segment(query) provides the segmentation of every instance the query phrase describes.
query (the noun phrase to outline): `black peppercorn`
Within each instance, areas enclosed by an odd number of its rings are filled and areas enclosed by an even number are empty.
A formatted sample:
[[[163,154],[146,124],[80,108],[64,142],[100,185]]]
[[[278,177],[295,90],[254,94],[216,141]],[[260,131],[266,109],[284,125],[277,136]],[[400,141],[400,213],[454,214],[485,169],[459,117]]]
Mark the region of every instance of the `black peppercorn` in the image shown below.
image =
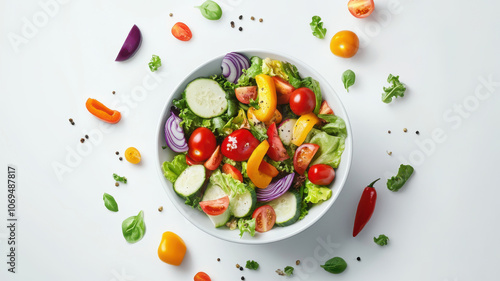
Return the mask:
[[[239,27],[239,31],[242,31],[244,29],[241,27]]]

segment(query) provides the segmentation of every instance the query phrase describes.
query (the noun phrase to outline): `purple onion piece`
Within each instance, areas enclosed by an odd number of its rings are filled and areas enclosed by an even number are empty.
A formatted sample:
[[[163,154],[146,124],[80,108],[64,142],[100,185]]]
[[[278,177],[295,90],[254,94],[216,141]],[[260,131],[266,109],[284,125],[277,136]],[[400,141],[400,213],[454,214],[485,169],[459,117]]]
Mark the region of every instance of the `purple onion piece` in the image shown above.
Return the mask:
[[[188,147],[183,130],[180,125],[181,119],[172,112],[171,115],[166,121],[164,130],[165,132],[165,138],[167,146],[174,152],[179,153],[188,151]]]
[[[243,74],[243,69],[247,69],[250,65],[250,61],[247,57],[243,55],[238,53],[233,52],[225,55],[222,61],[221,67],[223,76],[230,82],[236,84],[239,78]]]
[[[257,197],[257,201],[270,201],[275,199],[279,197],[285,193],[289,189],[292,184],[294,177],[295,173],[291,173],[277,181],[272,183],[267,187],[263,189],[257,189],[256,192]]]
[[[133,56],[138,49],[141,43],[142,39],[141,33],[139,29],[135,24],[131,29],[126,39],[121,48],[119,53],[116,58],[115,61],[123,61],[128,59]]]

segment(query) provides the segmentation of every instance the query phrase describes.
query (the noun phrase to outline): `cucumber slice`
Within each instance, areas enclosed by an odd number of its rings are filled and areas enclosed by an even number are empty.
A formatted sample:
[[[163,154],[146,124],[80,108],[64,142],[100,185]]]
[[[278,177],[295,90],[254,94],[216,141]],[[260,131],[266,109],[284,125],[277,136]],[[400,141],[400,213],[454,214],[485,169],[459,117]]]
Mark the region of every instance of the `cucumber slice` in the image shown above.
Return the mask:
[[[226,195],[222,189],[217,185],[213,185],[212,183],[209,183],[207,187],[203,196],[202,201],[206,201],[218,199],[223,197],[226,196]],[[223,214],[215,216],[207,215],[210,219],[214,225],[216,227],[220,227],[225,225],[229,220],[231,216],[231,212],[229,207]]]
[[[271,201],[266,204],[272,206],[276,214],[276,226],[286,226],[290,225],[294,223],[299,219],[301,211],[301,199],[299,194],[295,192],[288,191],[278,198]]]
[[[200,117],[206,118],[210,118],[218,116],[226,112],[228,105],[225,92],[217,82],[211,79],[205,78],[198,78],[188,84],[185,90],[185,96],[188,107],[193,111],[193,113]]]
[[[194,165],[188,167],[181,173],[177,179],[174,184],[174,190],[179,196],[183,198],[187,198],[199,195],[206,179],[205,168],[203,165]]]
[[[245,217],[251,215],[256,205],[257,200],[256,193],[254,189],[249,189],[248,191],[242,194],[239,194],[235,196],[230,198],[230,204],[229,208],[234,216],[238,218]]]

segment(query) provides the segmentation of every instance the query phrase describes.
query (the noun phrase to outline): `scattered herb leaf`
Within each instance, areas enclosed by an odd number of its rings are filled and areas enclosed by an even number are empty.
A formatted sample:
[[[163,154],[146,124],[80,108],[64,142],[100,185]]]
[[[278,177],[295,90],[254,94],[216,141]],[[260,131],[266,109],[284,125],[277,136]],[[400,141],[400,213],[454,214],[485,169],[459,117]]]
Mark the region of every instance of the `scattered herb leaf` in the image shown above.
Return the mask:
[[[222,11],[220,7],[216,2],[210,0],[206,0],[201,6],[198,6],[194,7],[200,9],[201,13],[206,19],[211,20],[218,20],[220,19],[222,15]]]
[[[288,276],[292,275],[294,270],[294,268],[290,266],[286,266],[284,269],[284,273]]]
[[[343,272],[346,269],[347,265],[347,264],[343,258],[339,257],[335,257],[325,262],[325,264],[320,266],[325,269],[328,272],[335,274],[339,274]]]
[[[152,57],[151,61],[148,64],[151,71],[154,72],[158,70],[158,69],[162,64],[161,65],[161,60],[159,56],[153,54]]]
[[[349,87],[353,85],[355,82],[355,74],[352,70],[348,69],[342,75],[342,82],[347,92],[349,92]]]
[[[103,196],[104,204],[107,209],[113,212],[118,212],[118,206],[113,196],[109,195],[111,194],[104,193]]]
[[[321,18],[318,16],[314,16],[312,17],[312,21],[310,24],[311,30],[313,31],[313,35],[320,39],[326,38],[325,37],[325,36],[327,29],[325,28],[323,28],[323,22],[321,22]]]
[[[245,266],[247,269],[256,270],[259,268],[259,264],[255,261],[253,260],[249,260],[246,262],[246,266]]]
[[[413,167],[409,165],[405,165],[401,164],[398,171],[398,174],[387,181],[387,185],[388,189],[394,192],[397,192],[406,182],[410,177],[414,171]]]
[[[120,176],[115,173],[113,173],[113,177],[115,181],[125,183],[127,183],[127,178],[125,177]]]
[[[393,76],[391,73],[388,77],[387,82],[393,84],[389,87],[383,87],[384,93],[382,93],[382,101],[385,103],[389,103],[391,102],[393,98],[402,97],[404,96],[404,92],[406,91],[406,86],[402,83],[399,80],[399,76]]]
[[[379,238],[375,237],[373,238],[375,243],[381,246],[387,245],[388,243],[389,238],[386,235],[382,234],[377,237]]]
[[[142,209],[137,216],[132,216],[124,220],[122,224],[122,231],[123,235],[127,242],[131,243],[135,243],[142,239],[145,233],[145,229],[144,216]]]

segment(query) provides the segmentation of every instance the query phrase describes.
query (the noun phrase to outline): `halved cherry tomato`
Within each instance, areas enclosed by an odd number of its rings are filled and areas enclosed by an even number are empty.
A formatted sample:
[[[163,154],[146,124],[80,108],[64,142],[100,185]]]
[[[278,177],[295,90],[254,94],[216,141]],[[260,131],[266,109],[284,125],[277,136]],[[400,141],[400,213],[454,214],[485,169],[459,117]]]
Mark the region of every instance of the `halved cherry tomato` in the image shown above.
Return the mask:
[[[222,166],[222,172],[226,174],[231,175],[231,177],[241,182],[243,182],[243,177],[241,173],[237,168],[230,164],[226,163]]]
[[[297,173],[301,175],[305,175],[304,174],[311,161],[318,150],[320,145],[308,143],[307,144],[303,144],[297,148],[297,149],[294,156],[294,168]]]
[[[190,158],[188,154],[186,154],[186,162],[189,166],[198,165],[202,165],[205,163],[202,161],[194,161],[194,160]]]
[[[240,102],[245,104],[249,104],[251,99],[256,100],[257,96],[257,87],[255,86],[248,86],[246,87],[239,87],[235,89],[235,93],[236,97]]]
[[[194,277],[194,281],[211,281],[211,279],[208,274],[207,274],[204,272],[198,272]]]
[[[247,165],[247,174],[249,178],[256,187],[261,188],[265,188],[269,185],[272,180],[272,177],[266,174],[261,172],[259,169],[264,157],[269,149],[269,144],[266,139],[257,146],[253,152],[248,160]]]
[[[134,147],[130,147],[126,149],[125,154],[125,159],[129,162],[133,164],[138,164],[141,160],[141,155],[139,151],[135,148]]]
[[[224,156],[236,161],[247,161],[254,150],[260,143],[252,134],[249,130],[245,129],[238,129],[229,135],[223,140],[221,148],[222,153]]]
[[[263,122],[269,121],[273,116],[276,109],[277,103],[276,88],[273,79],[269,76],[264,74],[260,74],[255,76],[255,80],[257,84],[258,90],[258,96],[259,108],[254,113],[257,119]]]
[[[304,87],[299,88],[292,92],[291,96],[289,101],[291,110],[297,115],[302,115],[313,112],[316,105],[316,98],[314,93],[311,89]]]
[[[263,173],[271,177],[276,177],[279,173],[279,171],[272,165],[263,160],[262,161],[259,167],[259,172]]]
[[[373,0],[350,0],[348,3],[348,8],[350,12],[354,17],[359,18],[364,18],[368,16],[373,12],[375,7],[374,2]]]
[[[273,123],[277,123],[279,124],[282,120],[282,115],[278,109],[276,109],[271,119],[263,123],[267,126],[265,127],[267,127]],[[247,116],[249,120],[254,120],[254,123],[256,119],[256,121],[261,122],[255,117],[255,113],[256,109],[252,107],[250,107],[247,112]]]
[[[158,255],[161,260],[166,263],[177,266],[181,264],[185,255],[186,251],[186,246],[183,240],[177,234],[168,231],[163,233],[162,238],[160,244],[158,248]]]
[[[330,49],[333,54],[340,57],[347,58],[353,57],[357,52],[359,48],[359,38],[354,32],[345,30],[337,33],[332,37],[330,44]]]
[[[267,150],[267,154],[272,160],[277,161],[281,161],[285,160],[289,158],[289,156],[287,152],[282,143],[281,139],[279,138],[276,126],[276,123],[272,123],[269,127],[267,131],[268,141],[270,145],[270,147],[268,151]]]
[[[335,177],[335,173],[334,169],[330,166],[325,164],[315,164],[310,167],[308,173],[308,177],[311,182],[317,185],[328,185],[333,181]]]
[[[218,199],[198,202],[202,210],[208,215],[216,216],[224,213],[227,209],[229,205],[229,199],[228,195]]]
[[[188,148],[189,146],[188,154],[191,159],[198,162],[207,160],[213,153],[216,148],[216,139],[213,133],[209,129],[202,127],[198,127],[200,128],[195,129],[191,135],[188,142]]]
[[[295,88],[289,83],[280,77],[276,76],[272,77],[275,83],[275,86],[277,94],[277,103],[280,104],[288,104],[289,102],[290,96],[293,91],[295,91]]]
[[[255,210],[252,215],[252,216],[256,221],[256,225],[255,230],[258,232],[265,232],[271,230],[275,223],[276,219],[276,214],[273,208],[269,205],[263,205]]]
[[[184,41],[188,41],[192,38],[192,34],[190,28],[185,24],[181,22],[178,22],[172,27],[171,31],[172,35],[179,40]]]
[[[334,113],[332,109],[331,109],[326,101],[323,101],[320,108],[319,113],[320,114],[330,114],[334,115]]]
[[[204,163],[205,168],[212,171],[218,168],[222,160],[223,156],[220,151],[220,144],[215,150],[208,160]]]

